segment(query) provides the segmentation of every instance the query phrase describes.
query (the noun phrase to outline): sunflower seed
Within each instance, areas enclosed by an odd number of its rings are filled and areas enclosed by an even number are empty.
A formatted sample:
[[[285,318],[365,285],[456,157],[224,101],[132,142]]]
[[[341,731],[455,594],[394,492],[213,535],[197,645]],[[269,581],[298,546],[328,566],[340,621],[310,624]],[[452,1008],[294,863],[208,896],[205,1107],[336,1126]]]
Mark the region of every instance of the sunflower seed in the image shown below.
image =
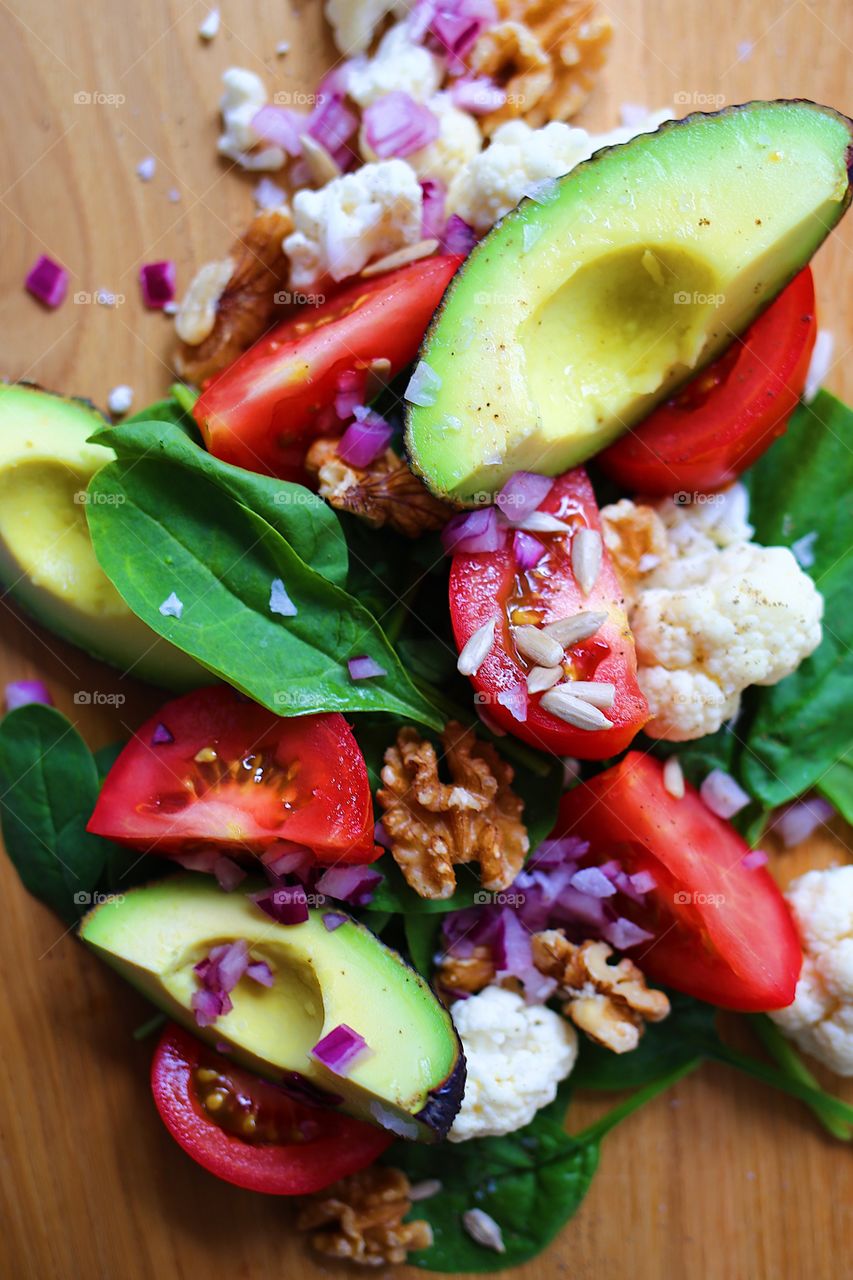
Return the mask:
[[[538,533],[572,533],[571,526],[556,517],[544,512],[534,511],[523,520],[513,526],[527,532]]]
[[[597,582],[601,567],[603,550],[602,537],[597,531],[585,527],[577,530],[572,539],[571,547],[572,569],[583,594],[588,595]]]
[[[468,1234],[476,1243],[500,1253],[506,1253],[506,1247],[503,1240],[501,1229],[495,1220],[482,1209],[477,1208],[466,1211],[462,1216],[463,1226]]]
[[[663,768],[663,787],[673,797],[677,799],[683,798],[685,794],[685,781],[682,767],[678,758],[674,756],[667,759]]]
[[[531,625],[523,625],[514,631],[515,644],[523,655],[538,665],[552,667],[561,663],[563,656],[563,647],[555,637],[547,635],[543,630]]]
[[[535,666],[527,675],[527,686],[530,694],[541,692],[551,688],[560,681],[564,674],[562,666]]]
[[[496,621],[492,618],[475,631],[466,643],[460,653],[457,663],[457,669],[463,676],[474,676],[493,647]]]
[[[599,730],[613,727],[612,722],[606,718],[601,710],[571,693],[569,685],[559,685],[542,695],[541,705],[544,709],[565,722],[583,730]]]
[[[615,699],[615,687],[613,683],[594,681],[568,681],[565,686],[572,695],[598,708],[611,708]]]
[[[412,1202],[419,1202],[430,1198],[443,1191],[443,1183],[437,1179],[426,1179],[411,1186],[409,1192],[409,1200]]]
[[[607,619],[607,614],[603,612],[592,612],[584,611],[572,617],[556,620],[543,628],[544,634],[555,639],[562,647],[566,648],[590,637],[598,631]]]

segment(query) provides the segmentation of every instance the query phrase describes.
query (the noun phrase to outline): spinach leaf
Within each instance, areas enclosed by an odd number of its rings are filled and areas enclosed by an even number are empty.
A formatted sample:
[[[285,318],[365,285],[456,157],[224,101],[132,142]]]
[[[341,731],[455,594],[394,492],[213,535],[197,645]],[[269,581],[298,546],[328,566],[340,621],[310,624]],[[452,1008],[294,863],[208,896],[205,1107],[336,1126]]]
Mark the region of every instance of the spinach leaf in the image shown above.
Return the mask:
[[[99,788],[98,771],[90,751],[69,721],[52,707],[32,703],[7,714],[0,724],[0,816],[6,850],[27,890],[51,907],[66,921],[74,921],[88,909],[113,847],[109,842],[84,830],[96,802]]]
[[[582,1036],[578,1061],[572,1076],[575,1087],[603,1091],[612,1091],[640,1087],[706,1054],[718,1041],[716,1030],[717,1009],[679,993],[668,992],[673,1010],[663,1022],[647,1025],[637,1049],[619,1056]]]
[[[760,543],[789,546],[808,536],[812,561],[808,570],[825,599],[824,636],[820,648],[791,675],[774,687],[759,690],[740,764],[744,786],[767,807],[776,807],[816,785],[823,790],[823,776],[847,751],[853,714],[853,610],[849,607],[853,585],[853,411],[825,391],[809,405],[797,408],[786,432],[745,476],[751,495],[750,518]],[[851,801],[844,770],[827,784],[849,809]]]
[[[404,929],[407,948],[413,965],[423,977],[430,979],[433,967],[433,959],[436,949],[436,941],[441,922],[439,915],[408,915],[404,917]]]
[[[853,756],[848,752],[825,772],[818,783],[818,789],[824,797],[831,802],[847,822],[853,824]]]
[[[415,689],[375,619],[331,579],[341,569],[321,537],[322,525],[333,515],[314,510],[315,499],[274,508],[274,494],[265,479],[231,468],[223,479],[221,465],[166,427],[158,429],[150,449],[107,465],[90,482],[91,501],[87,507],[93,543],[101,565],[131,608],[156,631],[235,687],[282,716],[324,711],[385,710],[436,728],[444,722],[438,711]],[[318,556],[325,555],[325,576],[301,560],[282,530],[296,523]],[[367,653],[388,673],[384,677],[358,682],[351,681],[345,660]],[[277,578],[299,610],[292,618],[270,612],[270,592]],[[183,606],[181,617],[162,616],[160,607],[174,592]],[[112,431],[104,442],[117,444]],[[252,509],[241,497],[252,498]]]

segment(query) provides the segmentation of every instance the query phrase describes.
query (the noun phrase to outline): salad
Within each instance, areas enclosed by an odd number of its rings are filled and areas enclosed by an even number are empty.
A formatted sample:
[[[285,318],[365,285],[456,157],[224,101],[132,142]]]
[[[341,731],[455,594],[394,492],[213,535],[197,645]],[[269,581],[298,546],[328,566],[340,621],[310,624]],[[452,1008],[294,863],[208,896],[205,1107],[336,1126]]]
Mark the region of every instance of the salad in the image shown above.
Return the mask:
[[[636,112],[611,134],[594,136],[568,123],[593,89],[612,31],[595,4],[528,0],[326,0],[340,56],[306,110],[273,96],[256,74],[236,66],[225,72],[219,154],[259,177],[256,217],[221,260],[202,265],[178,303],[173,262],[141,266],[143,302],[174,316],[176,382],[162,400],[131,415],[131,389],[115,387],[108,418],[88,402],[25,383],[0,384],[0,579],[10,600],[60,636],[152,687],[148,716],[129,738],[94,754],[39,679],[10,683],[0,733],[3,843],[24,885],[153,1006],[151,1088],[159,1116],[180,1148],[212,1175],[247,1190],[296,1199],[294,1222],[315,1254],[369,1267],[401,1263],[458,1274],[517,1267],[547,1247],[585,1198],[609,1130],[707,1060],[725,1064],[787,1094],[838,1142],[853,1141],[853,1107],[820,1086],[807,1061],[853,1077],[853,866],[809,870],[781,893],[762,843],[796,844],[836,816],[852,821],[853,626],[849,617],[853,411],[819,387],[828,362],[809,261],[850,205],[851,120],[811,101],[758,101],[681,119]],[[44,306],[62,306],[69,275],[43,257],[25,283]],[[625,1091],[624,1099],[579,1131],[570,1106],[576,1090]],[[758,1052],[735,1049],[719,1031],[720,1009],[748,1020]],[[199,34],[216,39],[215,10]]]

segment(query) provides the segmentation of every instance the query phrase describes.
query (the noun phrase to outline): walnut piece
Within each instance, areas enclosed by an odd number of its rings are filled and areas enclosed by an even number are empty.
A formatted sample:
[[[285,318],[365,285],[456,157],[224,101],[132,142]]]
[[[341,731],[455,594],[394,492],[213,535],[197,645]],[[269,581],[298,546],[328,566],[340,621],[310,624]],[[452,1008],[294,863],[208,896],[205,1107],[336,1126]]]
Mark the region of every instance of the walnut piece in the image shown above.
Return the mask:
[[[359,517],[373,528],[386,526],[407,537],[413,538],[443,527],[454,513],[454,509],[433,496],[420,479],[413,474],[404,460],[390,448],[366,468],[358,468],[344,462],[337,454],[337,440],[323,438],[315,441],[308,453],[305,464],[309,473],[318,476],[320,496],[337,509],[347,511]]]
[[[562,1011],[593,1040],[616,1053],[623,1053],[636,1048],[646,1021],[658,1022],[670,1013],[669,1001],[665,993],[647,988],[643,972],[629,959],[623,958],[616,964],[608,963],[613,949],[601,941],[586,941],[578,947],[569,941],[562,930],[549,930],[532,935],[533,961],[539,971],[558,981],[561,995],[569,997]]]
[[[611,20],[598,12],[596,0],[564,0],[556,5],[553,0],[496,0],[500,22],[485,31],[473,47],[468,60],[473,74],[489,77],[508,92],[506,104],[482,118],[480,124],[488,135],[507,120],[520,118],[536,128],[553,121],[566,121],[576,114],[592,91],[613,33]]]
[[[233,247],[229,258],[234,266],[224,287],[211,270],[212,263],[202,268],[191,285],[186,303],[192,305],[193,294],[203,272],[208,274],[198,288],[216,285],[218,296],[215,303],[213,322],[205,337],[199,343],[181,342],[174,356],[175,370],[185,379],[198,385],[231,363],[259,338],[276,318],[282,317],[292,308],[287,291],[289,263],[282,249],[282,239],[293,230],[293,221],[288,209],[282,208],[260,212]],[[184,313],[183,303],[177,316]]]
[[[387,749],[378,799],[384,811],[383,824],[392,844],[392,854],[410,886],[423,898],[442,899],[452,896],[457,884],[453,865],[479,861],[482,887],[492,892],[507,889],[521,869],[530,844],[521,816],[524,802],[510,789],[514,771],[489,744],[478,741],[473,730],[449,721],[442,736],[444,758],[452,783],[440,780],[435,748],[411,727],[403,727],[398,734],[396,745]]]
[[[637,602],[643,576],[672,557],[665,525],[653,508],[643,505],[636,505],[630,500],[623,499],[600,510],[603,539],[629,607]]]
[[[496,972],[490,947],[479,945],[474,947],[471,956],[463,958],[454,956],[448,953],[443,956],[435,972],[435,986],[449,995],[459,992],[475,994],[496,982]]]
[[[409,1252],[430,1247],[433,1241],[432,1230],[427,1221],[402,1222],[411,1207],[409,1179],[401,1171],[388,1167],[374,1165],[349,1176],[303,1201],[296,1220],[297,1229],[311,1233],[310,1241],[316,1251],[330,1258],[345,1259],[361,1265],[378,1267],[388,1264],[405,1262]]]

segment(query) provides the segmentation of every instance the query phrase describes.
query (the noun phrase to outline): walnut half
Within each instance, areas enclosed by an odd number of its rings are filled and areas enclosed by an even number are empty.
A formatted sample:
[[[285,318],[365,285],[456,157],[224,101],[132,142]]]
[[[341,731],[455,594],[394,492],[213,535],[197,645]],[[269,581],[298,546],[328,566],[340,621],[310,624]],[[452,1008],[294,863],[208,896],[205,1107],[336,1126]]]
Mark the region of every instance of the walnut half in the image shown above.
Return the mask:
[[[451,897],[456,887],[454,865],[478,861],[483,888],[490,891],[506,890],[521,869],[530,844],[522,818],[523,802],[511,789],[514,771],[491,746],[478,740],[471,729],[449,721],[442,736],[444,759],[452,782],[446,783],[439,776],[437,755],[433,745],[410,726],[400,729],[396,744],[386,751],[382,779],[384,785],[376,797],[384,811],[383,824],[392,844],[391,852],[410,886],[423,898],[440,899]]]
[[[665,993],[647,988],[643,973],[630,959],[624,958],[616,964],[608,963],[613,950],[602,941],[586,941],[579,946],[572,944],[561,930],[549,930],[532,935],[533,960],[537,970],[559,982],[561,996],[567,997],[563,1012],[593,1040],[616,1053],[626,1052],[637,1048],[645,1021],[657,1022],[666,1017],[671,1009]]]
[[[413,538],[442,528],[454,513],[454,509],[433,496],[419,478],[413,474],[404,460],[392,449],[388,449],[368,467],[356,467],[343,461],[337,453],[338,440],[322,438],[313,443],[306,458],[305,466],[309,473],[317,477],[320,495],[336,509],[351,512],[374,528],[386,526],[407,537]]]
[[[426,1221],[403,1222],[411,1207],[409,1179],[401,1171],[388,1167],[374,1165],[351,1175],[303,1201],[296,1223],[298,1229],[309,1233],[313,1249],[325,1256],[374,1267],[405,1262],[409,1252],[430,1247],[433,1241],[432,1230]]]

